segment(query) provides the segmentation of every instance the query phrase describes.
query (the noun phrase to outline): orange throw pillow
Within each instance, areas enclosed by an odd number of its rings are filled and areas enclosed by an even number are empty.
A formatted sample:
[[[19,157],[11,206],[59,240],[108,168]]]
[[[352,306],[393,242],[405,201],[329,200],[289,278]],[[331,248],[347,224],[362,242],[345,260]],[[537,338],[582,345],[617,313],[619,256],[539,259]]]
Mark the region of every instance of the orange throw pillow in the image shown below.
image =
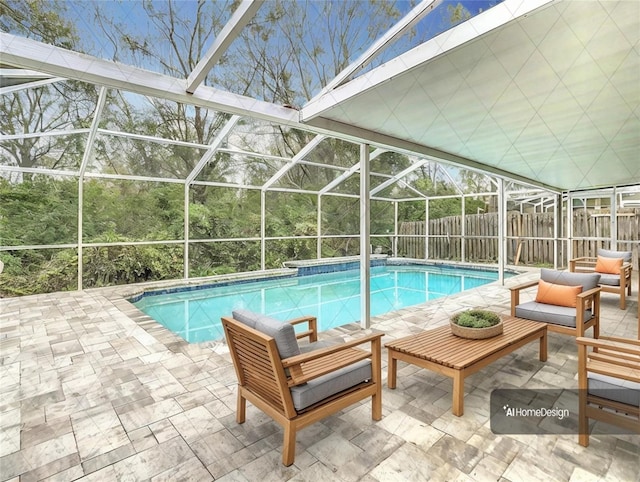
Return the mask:
[[[597,260],[596,264],[595,271],[600,273],[615,274],[619,274],[623,263],[623,258],[614,258],[599,256],[597,256]]]
[[[576,307],[577,301],[577,295],[582,292],[582,286],[569,286],[549,283],[539,279],[538,289],[535,301],[541,303],[570,307]]]

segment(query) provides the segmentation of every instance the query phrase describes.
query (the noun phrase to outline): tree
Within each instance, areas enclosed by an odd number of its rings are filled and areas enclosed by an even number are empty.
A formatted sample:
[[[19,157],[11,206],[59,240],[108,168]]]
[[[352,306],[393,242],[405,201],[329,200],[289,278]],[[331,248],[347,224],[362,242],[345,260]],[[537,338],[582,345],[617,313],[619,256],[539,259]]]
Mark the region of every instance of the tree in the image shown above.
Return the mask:
[[[35,88],[21,90],[0,97],[0,132],[4,135],[17,135],[89,127],[98,96],[94,86],[74,81],[64,81]],[[4,31],[70,49],[82,51],[74,25],[64,17],[66,6],[65,2],[54,1],[45,3],[34,0],[0,2],[0,28]],[[18,137],[6,140],[0,146],[0,152],[7,163],[18,167],[77,168],[82,158],[86,136],[48,136]]]

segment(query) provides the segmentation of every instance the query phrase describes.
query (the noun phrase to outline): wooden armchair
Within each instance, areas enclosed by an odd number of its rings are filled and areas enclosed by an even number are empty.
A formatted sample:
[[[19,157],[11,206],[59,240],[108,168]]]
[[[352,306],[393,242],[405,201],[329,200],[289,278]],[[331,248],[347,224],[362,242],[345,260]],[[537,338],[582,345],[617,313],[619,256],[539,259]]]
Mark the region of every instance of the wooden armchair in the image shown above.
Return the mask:
[[[598,249],[597,253],[597,257],[581,257],[570,260],[569,265],[569,271],[579,273],[599,273],[601,276],[599,284],[603,291],[619,294],[620,298],[620,309],[626,309],[626,296],[631,296],[632,258],[632,251],[615,251]]]
[[[589,274],[562,272],[549,269],[541,269],[540,280],[528,282],[511,288],[511,316],[547,323],[547,330],[578,337],[584,336],[586,329],[593,328],[593,337],[598,339],[599,333],[600,307],[600,290],[598,286],[599,274]],[[538,285],[538,290],[535,301],[520,303],[520,297],[521,291]],[[558,290],[554,300],[551,295],[553,290]]]
[[[580,337],[576,339],[578,347],[579,417],[579,444],[585,447],[589,445],[589,418],[624,428],[640,434],[640,340],[634,340],[610,337],[604,337],[597,340]],[[592,352],[587,348],[592,347]]]
[[[282,461],[287,467],[294,462],[297,431],[368,397],[372,397],[372,418],[379,421],[382,416],[381,393],[381,341],[382,333],[369,335],[352,341],[314,349],[313,343],[317,338],[314,317],[293,319],[294,324],[309,322],[309,330],[295,335],[293,325],[244,311],[234,313],[233,318],[223,317],[222,322],[238,380],[237,423],[245,422],[247,400],[272,418],[284,428]],[[296,338],[308,337],[312,343],[304,353],[299,351]],[[370,344],[370,350],[364,350],[356,347],[363,344]]]

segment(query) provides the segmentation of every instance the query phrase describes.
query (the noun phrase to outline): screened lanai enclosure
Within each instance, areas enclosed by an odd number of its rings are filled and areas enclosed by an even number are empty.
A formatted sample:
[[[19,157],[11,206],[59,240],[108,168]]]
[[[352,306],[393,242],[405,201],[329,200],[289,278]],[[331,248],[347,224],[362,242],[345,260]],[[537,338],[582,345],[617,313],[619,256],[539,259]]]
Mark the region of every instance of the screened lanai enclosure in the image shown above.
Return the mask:
[[[640,214],[640,6],[639,2],[519,0],[489,1],[243,1],[220,2],[2,2],[0,43],[0,297],[161,280],[182,279],[279,268],[288,261],[357,256],[368,263],[370,254],[496,265],[565,267],[570,257],[593,255],[598,247],[632,250],[637,267]]]

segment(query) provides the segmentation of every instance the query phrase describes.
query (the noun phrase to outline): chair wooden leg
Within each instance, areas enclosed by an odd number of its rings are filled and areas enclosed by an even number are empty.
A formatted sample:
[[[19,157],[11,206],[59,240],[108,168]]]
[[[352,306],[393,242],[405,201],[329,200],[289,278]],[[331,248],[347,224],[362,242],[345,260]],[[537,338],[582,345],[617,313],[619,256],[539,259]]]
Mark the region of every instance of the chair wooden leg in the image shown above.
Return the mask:
[[[381,402],[382,398],[380,389],[379,388],[372,397],[372,420],[378,421],[382,419],[382,404]],[[377,385],[380,387],[380,384]]]
[[[579,445],[583,446],[584,447],[588,447],[589,445],[589,434],[587,433],[580,433],[579,436]]]
[[[292,465],[294,461],[295,456],[296,431],[290,422],[284,425],[284,431],[283,450],[282,459],[283,465],[288,466]]]
[[[578,425],[579,441],[578,439],[580,445],[586,447],[589,445],[589,432],[588,419],[586,415],[586,401],[582,401],[583,395],[586,400],[586,394],[582,394],[585,390],[581,388],[579,398],[580,399],[579,404]]]
[[[237,406],[236,422],[240,424],[244,423],[246,418],[246,399],[242,395],[242,389],[239,385],[238,389]]]

